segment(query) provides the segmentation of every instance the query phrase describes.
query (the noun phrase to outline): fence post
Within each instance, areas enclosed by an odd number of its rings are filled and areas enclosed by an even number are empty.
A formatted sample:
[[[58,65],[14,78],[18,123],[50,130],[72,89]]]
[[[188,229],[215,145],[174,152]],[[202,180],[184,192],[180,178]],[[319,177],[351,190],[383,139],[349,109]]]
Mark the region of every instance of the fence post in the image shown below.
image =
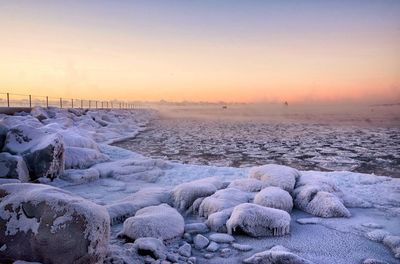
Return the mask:
[[[98,103],[99,102],[95,101],[95,106],[97,110],[98,107]]]
[[[62,98],[60,98],[60,108],[62,108]]]
[[[111,104],[111,108],[113,108],[113,104],[114,103],[110,102]]]
[[[9,94],[8,92],[7,95],[7,106],[10,107]]]
[[[91,107],[91,100],[89,100],[89,110]]]
[[[121,110],[121,103],[119,103],[119,107]]]
[[[46,96],[46,108],[50,107],[48,105],[48,96]]]
[[[81,108],[83,108],[83,100],[81,98]]]
[[[75,107],[74,106],[74,99],[71,99],[71,108]]]
[[[29,95],[29,107],[32,108],[31,95]]]

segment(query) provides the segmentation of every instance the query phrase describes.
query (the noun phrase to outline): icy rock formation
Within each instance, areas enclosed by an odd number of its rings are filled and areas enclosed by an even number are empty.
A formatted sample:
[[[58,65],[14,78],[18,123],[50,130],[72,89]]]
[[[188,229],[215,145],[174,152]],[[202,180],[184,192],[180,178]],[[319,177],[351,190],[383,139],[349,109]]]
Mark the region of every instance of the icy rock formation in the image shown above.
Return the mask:
[[[43,108],[39,107],[35,107],[31,110],[30,114],[32,114],[30,115],[36,118],[40,121],[44,120],[49,118],[49,116],[45,110]]]
[[[35,180],[41,177],[45,177],[53,179],[62,174],[64,170],[64,145],[62,136],[57,133],[51,133],[45,129],[40,129],[25,125],[20,125],[12,128],[8,132],[3,150],[12,154],[22,155],[25,161],[29,171],[30,179]]]
[[[65,146],[69,147],[73,147],[91,149],[98,150],[98,146],[96,142],[94,141],[89,137],[85,137],[79,134],[73,130],[71,129],[67,129],[69,130],[62,130],[58,132],[62,135],[64,140]]]
[[[400,259],[400,236],[388,235],[383,239],[383,244],[390,248],[392,251],[395,257],[396,258]]]
[[[266,165],[252,168],[249,173],[249,177],[257,179],[263,182],[264,186],[274,186],[279,187],[285,190],[290,193],[292,192],[295,186],[297,178],[300,178],[300,173],[295,169],[287,166],[272,164]]]
[[[25,162],[22,157],[18,156],[12,155],[6,152],[2,152],[4,153],[0,153],[0,178],[9,178],[18,179],[23,182],[25,182],[29,181],[29,173]]]
[[[157,260],[165,260],[166,258],[167,249],[166,248],[162,241],[158,239],[150,237],[142,237],[144,238],[139,238],[134,242],[133,247],[136,251],[138,255],[143,256],[149,256],[154,259]]]
[[[252,197],[252,194],[233,188],[226,188],[228,189],[223,189],[216,192],[212,195],[204,199],[201,204],[199,208],[199,216],[207,217],[212,214],[221,211],[225,209],[231,208],[242,203],[248,203]]]
[[[263,182],[260,181],[260,180],[252,178],[246,178],[242,179],[238,179],[231,182],[228,186],[228,188],[234,188],[247,192],[256,192],[260,191],[263,187]]]
[[[190,257],[192,253],[191,252],[192,248],[191,245],[185,242],[182,246],[178,248],[178,253],[182,256],[186,257]]]
[[[168,240],[182,236],[184,231],[184,220],[177,210],[166,204],[162,204],[157,206],[152,206],[146,207],[137,211],[134,217],[131,217],[125,220],[123,225],[123,229],[120,235],[125,236],[131,239],[135,240],[142,237],[151,237],[163,240]]]
[[[318,187],[311,185],[306,185],[295,189],[294,194],[294,202],[297,207],[302,210],[316,216],[328,218],[329,217],[350,217],[351,215],[347,208],[343,204],[341,200],[335,195],[331,193],[323,191],[319,191]]]
[[[215,232],[226,233],[227,231],[226,223],[232,214],[233,208],[229,208],[212,214],[208,216],[208,218],[206,222],[206,224],[210,229],[211,230]]]
[[[134,216],[136,212],[140,209],[150,206],[154,206],[159,205],[163,203],[171,204],[171,195],[169,190],[164,188],[156,187],[151,187],[149,188],[144,188],[133,194],[121,200],[106,206],[110,216],[112,225],[122,222],[129,217]]]
[[[204,236],[200,234],[199,234],[195,236],[193,240],[194,245],[196,249],[202,249],[206,247],[209,243],[209,239],[208,239]]]
[[[313,263],[309,261],[294,254],[290,252],[285,248],[280,246],[276,246],[268,250],[257,253],[252,256],[251,257],[244,260],[243,263],[250,264],[311,264]]]
[[[262,206],[274,208],[283,210],[289,213],[292,211],[293,205],[293,200],[290,194],[286,191],[278,187],[266,187],[256,194],[254,198],[254,203]]]
[[[250,236],[256,237],[269,236],[279,236],[289,234],[291,217],[286,211],[277,209],[264,207],[259,205],[247,203],[243,203],[235,207],[230,218],[226,223],[228,234],[232,234],[234,232],[243,232]]]
[[[108,156],[101,153],[97,150],[87,148],[73,147],[65,147],[65,168],[68,169],[85,169],[90,167],[95,164],[104,162],[109,160]]]
[[[64,174],[60,176],[61,179],[75,184],[82,184],[91,182],[95,181],[99,179],[99,173],[96,169],[88,168],[90,169],[83,170],[79,170],[73,169],[65,170]]]
[[[199,197],[201,198],[197,198],[188,209],[187,208],[186,214],[198,214],[199,208],[201,204],[206,197]]]
[[[19,124],[23,124],[34,128],[38,128],[43,126],[43,125],[39,120],[34,117],[33,117],[30,115],[25,115],[23,116],[19,115],[15,115],[13,116],[6,116],[2,117],[2,124],[9,129],[10,129]]]
[[[193,203],[196,199],[214,194],[217,190],[223,187],[223,182],[214,177],[210,177],[181,184],[175,187],[172,192],[174,207],[181,211],[187,210]]]
[[[0,244],[6,247],[0,254],[0,263],[16,260],[36,261],[44,263],[101,263],[107,252],[110,226],[109,217],[105,208],[75,195],[57,188],[40,184],[18,183],[0,185],[0,234]]]

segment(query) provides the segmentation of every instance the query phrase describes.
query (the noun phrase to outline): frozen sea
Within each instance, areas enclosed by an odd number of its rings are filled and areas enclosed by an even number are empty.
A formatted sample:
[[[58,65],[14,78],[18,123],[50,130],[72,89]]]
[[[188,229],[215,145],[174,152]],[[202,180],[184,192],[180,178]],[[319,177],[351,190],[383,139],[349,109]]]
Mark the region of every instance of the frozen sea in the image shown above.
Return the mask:
[[[116,146],[131,150],[153,158],[159,158],[191,164],[237,167],[248,167],[270,163],[286,165],[302,170],[337,171],[349,171],[396,177],[400,177],[400,105],[378,105],[356,106],[352,105],[330,106],[286,106],[278,104],[268,105],[228,105],[227,109],[219,105],[175,106],[159,107],[161,114],[149,123],[146,130],[142,131],[137,137],[117,143]]]

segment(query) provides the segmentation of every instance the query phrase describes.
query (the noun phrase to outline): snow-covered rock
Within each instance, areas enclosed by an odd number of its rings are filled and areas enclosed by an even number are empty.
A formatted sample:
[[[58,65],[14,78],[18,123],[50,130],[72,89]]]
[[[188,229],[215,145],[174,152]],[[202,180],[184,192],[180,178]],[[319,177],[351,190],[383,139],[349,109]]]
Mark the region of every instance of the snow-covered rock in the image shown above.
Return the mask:
[[[212,214],[208,216],[208,218],[206,222],[207,225],[210,229],[211,230],[215,232],[225,233],[227,232],[226,223],[232,214],[233,208],[229,208]]]
[[[19,125],[10,129],[7,135],[3,150],[12,154],[22,155],[27,165],[30,177],[31,180],[35,180],[40,177],[45,177],[53,179],[62,174],[64,170],[64,145],[62,136],[57,133],[51,133],[45,129],[33,128],[35,127],[24,125]]]
[[[206,224],[204,223],[192,223],[190,224],[186,224],[185,227],[185,232],[190,233],[207,233],[209,230]]]
[[[400,236],[390,235],[386,235],[383,240],[383,244],[385,245],[391,249],[395,257],[396,258],[400,259]]]
[[[194,245],[196,249],[202,249],[208,246],[209,242],[209,239],[208,239],[204,236],[200,234],[199,234],[195,236],[193,240]]]
[[[211,241],[209,245],[207,246],[206,250],[211,252],[215,252],[218,251],[219,247],[220,248],[219,244],[215,243],[217,242]]]
[[[22,157],[14,155],[12,155],[6,152],[2,152],[4,153],[0,153],[0,178],[7,178],[18,179],[23,182],[25,182],[29,181],[29,173],[25,162]]]
[[[101,263],[107,252],[110,226],[109,217],[105,208],[75,195],[57,188],[40,184],[19,183],[0,185],[0,233],[5,235],[0,236],[0,245],[6,245],[6,249],[0,253],[0,262],[16,260],[36,261],[46,263]]]
[[[283,210],[289,213],[292,211],[293,205],[293,200],[291,195],[286,191],[278,187],[266,187],[256,194],[254,198],[254,203],[262,206],[274,208]]]
[[[234,237],[228,234],[222,233],[214,233],[209,236],[209,240],[219,243],[230,243],[234,241],[235,240]]]
[[[253,256],[244,260],[243,263],[250,264],[311,264],[313,263],[292,253],[283,247],[279,246],[276,246],[268,250],[254,254]]]
[[[19,125],[22,124],[35,128],[38,128],[43,126],[43,124],[36,118],[30,115],[19,116],[13,115],[15,116],[4,116],[1,121],[2,121],[2,124],[9,129]]]
[[[150,206],[154,206],[159,205],[164,203],[171,204],[171,195],[169,190],[164,188],[158,187],[151,187],[147,188],[144,188],[133,194],[123,199],[110,204],[106,206],[110,216],[112,225],[122,222],[129,217],[134,216],[136,212],[140,209]]]
[[[97,150],[87,148],[73,147],[65,147],[65,168],[68,169],[85,169],[90,167],[98,163],[101,163],[109,160],[108,156],[101,153]]]
[[[40,121],[50,118],[49,117],[48,113],[42,108],[40,107],[35,107],[31,110],[30,114],[32,114],[30,115],[36,118]]]
[[[204,199],[201,204],[199,208],[199,215],[202,216],[207,217],[212,214],[226,209],[234,207],[239,204],[249,202],[252,197],[251,193],[246,192],[233,188],[226,188],[228,189],[223,189],[216,192],[212,195]]]
[[[234,188],[247,192],[256,192],[260,191],[263,187],[263,182],[257,179],[253,178],[245,178],[243,179],[238,179],[231,182],[228,186],[228,188]]]
[[[165,246],[162,241],[156,238],[150,237],[143,237],[135,240],[133,247],[136,251],[138,255],[143,256],[149,256],[154,259],[157,260],[165,260],[167,256],[167,254],[166,256],[167,250]]]
[[[264,186],[274,186],[279,187],[291,193],[295,187],[296,181],[300,176],[300,173],[295,169],[287,166],[272,164],[257,167],[253,167],[249,172],[249,177],[257,179],[262,181]]]
[[[340,198],[338,198],[335,194],[324,191],[319,191],[319,188],[313,185],[306,185],[299,187],[294,190],[294,202],[295,206],[304,211],[319,217],[350,217],[350,213],[346,207],[343,204]]]
[[[190,257],[191,256],[191,252],[192,248],[190,244],[186,243],[185,243],[180,247],[178,249],[178,253],[182,256],[186,257]]]
[[[230,218],[226,223],[228,234],[232,234],[234,232],[243,232],[253,237],[272,236],[279,236],[288,234],[290,230],[290,224],[291,218],[289,214],[285,211],[277,209],[264,207],[259,205],[247,203],[243,203],[235,207]]]
[[[379,230],[374,230],[366,233],[365,236],[369,239],[373,241],[382,242],[386,236],[390,235],[390,233],[386,231],[377,229]]]
[[[214,177],[210,177],[181,184],[175,187],[172,192],[174,207],[181,211],[184,211],[190,207],[196,199],[214,194],[217,190],[223,187],[223,182]]]
[[[233,243],[232,243],[232,247],[235,249],[239,250],[240,251],[250,251],[254,248],[250,245],[245,244]]]
[[[90,168],[85,170],[71,169],[65,170],[63,175],[60,176],[61,179],[69,182],[75,184],[82,184],[91,182],[95,181],[99,179],[99,172],[94,169]]]
[[[143,208],[137,211],[134,217],[131,217],[125,220],[123,225],[123,229],[120,235],[125,236],[131,239],[135,240],[142,237],[151,237],[163,240],[168,240],[182,236],[184,231],[184,220],[177,210],[166,204],[162,204],[157,206],[151,206]]]

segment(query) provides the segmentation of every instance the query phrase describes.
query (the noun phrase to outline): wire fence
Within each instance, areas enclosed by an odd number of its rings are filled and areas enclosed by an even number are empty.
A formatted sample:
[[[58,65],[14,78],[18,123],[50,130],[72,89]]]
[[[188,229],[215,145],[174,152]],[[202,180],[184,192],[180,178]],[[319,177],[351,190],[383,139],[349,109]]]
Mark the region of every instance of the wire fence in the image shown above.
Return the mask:
[[[137,102],[133,102],[113,100],[109,101],[100,100],[84,99],[64,98],[60,97],[60,98],[46,96],[30,95],[24,94],[2,93],[0,91],[0,107],[12,108],[21,107],[28,107],[30,108],[38,106],[43,107],[74,108],[97,109],[134,109],[145,108],[144,104],[140,104]]]

